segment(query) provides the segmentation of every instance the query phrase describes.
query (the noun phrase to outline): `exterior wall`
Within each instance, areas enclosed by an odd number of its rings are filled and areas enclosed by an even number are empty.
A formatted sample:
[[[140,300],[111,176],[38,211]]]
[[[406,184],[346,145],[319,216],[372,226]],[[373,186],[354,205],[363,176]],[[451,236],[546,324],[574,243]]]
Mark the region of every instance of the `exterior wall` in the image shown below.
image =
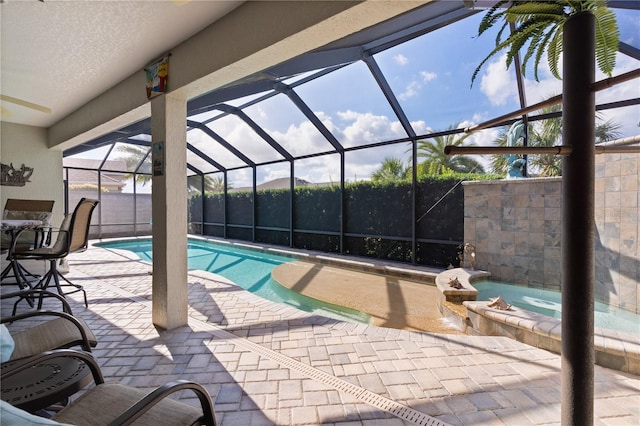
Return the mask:
[[[596,228],[596,282],[600,284],[596,288],[596,298],[640,314],[640,164],[640,154],[607,154],[596,156],[596,170],[595,195],[596,209],[595,214]]]
[[[465,198],[465,242],[472,244],[476,247],[476,268],[489,271],[494,279],[532,287],[560,290],[561,278],[561,230],[562,178],[532,178],[494,181],[464,182]],[[640,229],[639,224],[640,176],[640,154],[606,154],[596,156],[596,197],[595,201],[596,239],[596,299],[640,314]]]
[[[69,192],[69,214],[82,197],[101,200],[92,216],[92,226],[89,233],[90,238],[106,238],[137,235],[135,236],[151,235],[151,225],[152,205],[151,194],[145,193],[138,193],[135,197],[136,201],[135,208],[135,220],[136,224],[134,228],[134,193],[104,192],[99,195],[97,191],[75,190]],[[95,226],[100,223],[101,227]]]

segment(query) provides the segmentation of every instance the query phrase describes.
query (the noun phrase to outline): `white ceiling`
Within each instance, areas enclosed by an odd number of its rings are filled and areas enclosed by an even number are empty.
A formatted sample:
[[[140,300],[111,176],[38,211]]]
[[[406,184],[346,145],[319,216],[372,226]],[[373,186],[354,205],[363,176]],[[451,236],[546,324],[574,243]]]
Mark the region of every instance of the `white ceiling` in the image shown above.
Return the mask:
[[[2,121],[45,127],[49,127],[95,97],[145,66],[183,41],[239,6],[243,1],[199,0],[173,1],[155,0],[137,1],[115,0],[104,1],[84,0],[0,0],[0,27],[1,45],[0,94],[49,108],[52,112],[43,112],[4,100],[0,101]]]

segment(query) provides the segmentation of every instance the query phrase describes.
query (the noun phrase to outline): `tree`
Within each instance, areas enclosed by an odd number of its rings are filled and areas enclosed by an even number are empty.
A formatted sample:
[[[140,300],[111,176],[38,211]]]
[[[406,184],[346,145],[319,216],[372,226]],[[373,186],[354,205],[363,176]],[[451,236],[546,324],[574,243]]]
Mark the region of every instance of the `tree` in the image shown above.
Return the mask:
[[[151,157],[149,154],[150,149],[143,146],[127,144],[118,145],[117,151],[122,154],[118,159],[124,161],[127,166],[127,170],[133,170],[138,172],[136,175],[136,183],[144,186],[152,181],[151,168]],[[224,180],[221,176],[215,177],[205,175],[205,192],[222,192],[224,185]],[[199,176],[189,176],[187,180],[188,191],[192,192],[200,189],[200,183]],[[133,173],[127,173],[124,178],[133,179]],[[229,189],[232,186],[228,185]]]
[[[151,156],[149,155],[150,148],[137,145],[127,144],[119,144],[116,151],[122,154],[118,159],[124,161],[127,166],[127,170],[139,171],[138,169],[150,171],[151,169]],[[144,186],[151,181],[152,177],[150,173],[136,173],[136,183],[140,184]],[[133,173],[125,174],[125,178],[129,179],[133,179]]]
[[[562,44],[564,25],[571,16],[586,12],[593,13],[596,19],[595,39],[596,61],[600,70],[610,77],[614,68],[619,39],[619,33],[614,12],[606,7],[606,0],[556,0],[550,1],[500,0],[490,9],[481,21],[478,32],[479,37],[499,21],[505,20],[497,35],[495,47],[474,71],[471,80],[472,85],[481,68],[489,59],[503,50],[507,50],[506,66],[509,68],[521,48],[529,43],[521,65],[523,76],[529,60],[534,56],[534,75],[538,82],[538,66],[545,51],[551,72],[556,78],[561,79],[558,69],[558,64],[563,48]],[[503,33],[512,23],[516,26],[506,39],[502,39]],[[500,9],[507,5],[506,9]]]
[[[224,190],[224,178],[218,175],[214,177],[209,175],[204,175],[204,193],[222,193]],[[188,176],[187,180],[188,192],[199,192],[201,189],[201,183],[199,175],[191,175],[193,176]],[[227,188],[232,188],[232,184],[228,182]]]
[[[436,174],[441,174],[447,171],[466,173],[484,173],[484,169],[480,163],[469,157],[461,155],[455,155],[451,156],[444,153],[444,149],[446,145],[461,146],[470,134],[449,134],[447,135],[439,136],[425,140],[421,140],[417,142],[418,157],[425,158],[424,162],[419,164],[418,171],[430,171]],[[452,125],[446,130],[454,130],[458,127]]]
[[[562,117],[554,117],[544,120],[531,123],[528,129],[528,146],[547,147],[561,144],[562,140]],[[549,154],[540,154],[536,155],[529,155],[528,162],[530,171],[540,176],[560,176],[562,173],[562,161],[560,156]],[[593,143],[600,143],[618,138],[620,134],[618,130],[621,126],[611,120],[607,120],[606,122],[596,125],[596,139]],[[493,155],[491,162],[493,172],[504,174],[507,166],[504,156],[500,155]],[[547,106],[541,110],[541,114],[551,114],[561,111],[561,105]],[[500,131],[499,137],[495,142],[501,146],[506,146],[506,128]]]
[[[389,182],[403,180],[408,178],[411,170],[410,167],[406,166],[401,159],[393,157],[388,157],[383,160],[381,167],[372,174],[372,181],[377,182]]]
[[[491,155],[491,167],[490,169],[492,173],[500,174],[504,175],[507,171],[508,163],[507,159],[505,155]],[[499,130],[498,136],[495,142],[498,146],[507,146],[507,137],[508,127],[504,127]]]

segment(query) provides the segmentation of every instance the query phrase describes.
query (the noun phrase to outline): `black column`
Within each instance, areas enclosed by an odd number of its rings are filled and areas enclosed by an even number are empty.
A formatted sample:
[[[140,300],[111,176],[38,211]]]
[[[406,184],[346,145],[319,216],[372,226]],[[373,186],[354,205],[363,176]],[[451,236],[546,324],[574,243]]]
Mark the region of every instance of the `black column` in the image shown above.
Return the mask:
[[[594,236],[595,122],[595,96],[591,89],[595,76],[595,17],[590,13],[582,13],[569,18],[564,28],[563,73],[563,144],[573,146],[572,154],[563,159],[562,184],[563,197],[562,214],[562,376],[561,384],[562,404],[562,425],[593,425],[594,383],[594,287],[595,283]]]

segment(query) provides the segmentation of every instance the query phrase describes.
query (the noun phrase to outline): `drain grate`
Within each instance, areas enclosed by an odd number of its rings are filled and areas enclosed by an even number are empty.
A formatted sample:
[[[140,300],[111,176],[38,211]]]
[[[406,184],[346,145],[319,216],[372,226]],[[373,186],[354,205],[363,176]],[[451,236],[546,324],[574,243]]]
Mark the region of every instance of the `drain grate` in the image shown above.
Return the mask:
[[[414,424],[424,426],[449,426],[448,424],[397,402],[384,397],[329,374],[262,346],[237,336],[212,324],[190,318],[190,324],[199,326],[202,330],[210,333],[217,338],[229,341],[238,346],[259,354],[288,368],[294,370],[341,392],[351,395],[368,404]]]

